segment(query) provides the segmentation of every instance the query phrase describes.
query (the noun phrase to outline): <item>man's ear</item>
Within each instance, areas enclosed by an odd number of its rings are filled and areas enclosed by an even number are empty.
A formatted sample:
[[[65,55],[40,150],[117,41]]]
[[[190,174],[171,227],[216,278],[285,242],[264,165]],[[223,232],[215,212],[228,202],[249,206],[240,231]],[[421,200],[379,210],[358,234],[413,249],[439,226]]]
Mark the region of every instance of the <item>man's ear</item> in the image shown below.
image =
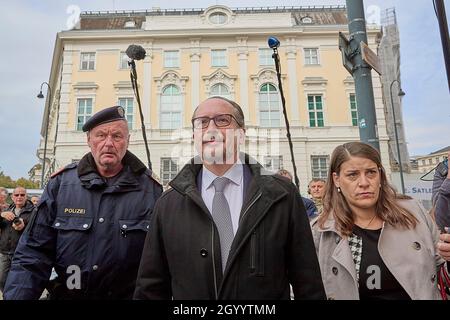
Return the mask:
[[[240,128],[239,131],[239,144],[244,144],[245,142],[245,137],[246,129],[244,128]]]
[[[87,135],[87,143],[90,148],[91,148],[90,135],[90,131],[88,131],[86,135]]]
[[[335,172],[334,171],[332,175],[333,177],[333,182],[336,188],[337,186],[337,188],[340,187],[340,181],[339,183],[340,178],[338,174]]]

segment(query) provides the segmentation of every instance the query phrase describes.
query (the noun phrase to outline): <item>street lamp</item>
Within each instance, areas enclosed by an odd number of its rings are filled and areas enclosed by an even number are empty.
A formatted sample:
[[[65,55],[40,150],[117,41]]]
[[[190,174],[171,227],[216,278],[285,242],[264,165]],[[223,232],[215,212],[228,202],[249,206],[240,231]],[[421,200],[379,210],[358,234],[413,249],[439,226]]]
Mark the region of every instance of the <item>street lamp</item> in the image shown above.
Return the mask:
[[[405,95],[405,92],[401,89],[399,80],[393,80],[390,85],[390,93],[392,112],[393,120],[394,124],[394,128],[398,158],[399,170],[400,174],[401,186],[402,193],[405,194],[405,190],[403,172],[401,159],[399,143],[395,114],[393,98],[392,93],[392,87],[395,82],[397,82],[399,89],[398,96],[401,97]]]
[[[49,119],[50,111],[50,103],[52,95],[51,93],[51,89],[50,85],[46,82],[43,82],[41,85],[39,95],[38,93],[37,98],[41,99],[45,97],[44,96],[42,92],[42,88],[44,84],[47,85],[48,91],[47,89],[48,106],[47,111],[45,117],[47,120],[47,124],[45,128],[45,134],[44,151],[42,168],[41,175],[41,189],[43,189],[44,185],[44,178],[46,159],[47,144],[48,136]]]

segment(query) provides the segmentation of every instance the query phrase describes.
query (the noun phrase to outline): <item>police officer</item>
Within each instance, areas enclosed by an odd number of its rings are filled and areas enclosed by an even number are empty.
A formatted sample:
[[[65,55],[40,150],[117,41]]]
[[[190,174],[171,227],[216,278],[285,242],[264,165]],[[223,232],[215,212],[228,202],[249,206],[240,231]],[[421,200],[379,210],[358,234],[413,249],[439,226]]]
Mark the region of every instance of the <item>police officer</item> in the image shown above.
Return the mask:
[[[69,165],[52,176],[43,194],[36,213],[32,218],[17,247],[5,288],[4,299],[38,299],[47,285],[53,266],[58,276],[56,288],[51,298],[58,299],[132,299],[140,259],[145,237],[149,227],[150,216],[155,202],[162,192],[162,186],[152,178],[152,174],[138,158],[127,150],[129,142],[129,131],[122,107],[116,106],[102,110],[90,118],[83,126],[83,131],[87,133],[87,142],[91,151],[76,164]]]

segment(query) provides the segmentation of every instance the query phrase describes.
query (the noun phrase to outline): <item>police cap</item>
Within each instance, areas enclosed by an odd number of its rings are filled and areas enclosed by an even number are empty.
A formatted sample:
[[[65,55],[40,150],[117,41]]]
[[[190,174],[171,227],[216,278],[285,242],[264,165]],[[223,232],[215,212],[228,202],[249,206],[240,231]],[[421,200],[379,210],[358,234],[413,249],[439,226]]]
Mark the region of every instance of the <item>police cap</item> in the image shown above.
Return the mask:
[[[119,106],[112,106],[114,107],[109,107],[100,111],[95,114],[84,124],[82,128],[83,132],[86,132],[101,124],[119,120],[125,120],[125,113],[123,107]]]

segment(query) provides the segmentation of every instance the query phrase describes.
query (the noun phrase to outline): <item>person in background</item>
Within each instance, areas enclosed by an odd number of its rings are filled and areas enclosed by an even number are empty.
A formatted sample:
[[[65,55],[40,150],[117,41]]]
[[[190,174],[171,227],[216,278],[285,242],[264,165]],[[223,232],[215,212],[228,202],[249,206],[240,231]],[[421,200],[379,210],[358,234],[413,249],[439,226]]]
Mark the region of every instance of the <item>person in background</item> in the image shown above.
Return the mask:
[[[324,198],[324,210],[312,224],[314,239],[326,292],[328,299],[394,300],[423,299],[441,299],[437,284],[437,273],[444,261],[435,250],[439,240],[439,232],[432,218],[418,202],[406,196],[398,196],[394,188],[388,183],[379,152],[369,145],[359,142],[351,142],[339,146],[333,151]]]
[[[314,178],[309,182],[308,187],[308,194],[310,194],[311,198],[313,201],[317,209],[319,215],[323,210],[323,198],[325,190],[325,186],[326,182],[324,179],[318,178]]]
[[[20,237],[24,230],[33,211],[34,207],[31,201],[27,200],[27,193],[25,188],[21,187],[16,187],[12,194],[13,203],[5,211],[1,212],[0,225],[0,290],[3,292],[6,280],[10,269],[13,256]]]
[[[9,205],[6,201],[8,197],[8,192],[6,188],[0,187],[0,212],[7,209],[9,206]]]
[[[37,206],[40,199],[39,196],[32,196],[31,199],[30,199],[34,206]]]
[[[442,162],[440,162],[436,168],[433,182],[432,193],[433,212],[437,224],[441,232],[440,237],[440,242],[438,245],[438,249],[439,253],[445,260],[450,261],[450,186],[450,172],[448,169],[448,160],[450,156],[450,150],[448,153],[447,159]],[[446,269],[450,269],[449,263]]]
[[[309,199],[302,196],[301,197],[304,205],[309,219],[313,219],[318,214],[318,210],[313,201]],[[285,169],[282,169],[278,170],[277,174],[284,177],[288,179],[292,182],[293,177],[291,173],[287,170]]]

